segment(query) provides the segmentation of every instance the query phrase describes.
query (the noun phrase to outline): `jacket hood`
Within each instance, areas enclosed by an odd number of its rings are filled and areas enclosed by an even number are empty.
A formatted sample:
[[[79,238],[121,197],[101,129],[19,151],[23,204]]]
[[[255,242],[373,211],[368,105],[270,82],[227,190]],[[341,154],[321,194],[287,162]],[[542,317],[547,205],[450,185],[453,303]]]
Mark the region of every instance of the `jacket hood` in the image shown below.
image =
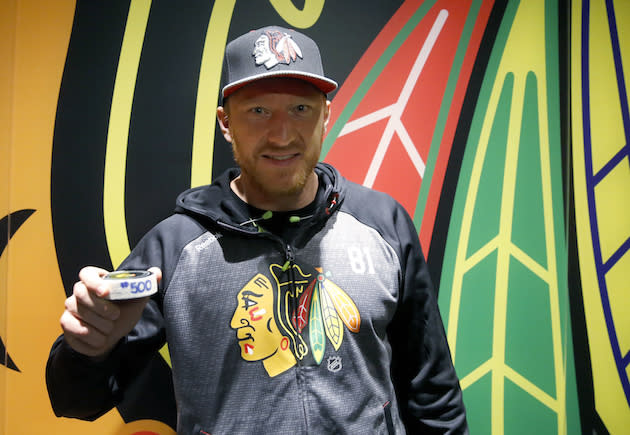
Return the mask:
[[[201,216],[223,226],[237,227],[243,229],[241,224],[249,219],[247,207],[232,191],[229,183],[241,173],[239,168],[231,168],[218,177],[212,184],[189,189],[181,193],[176,200],[175,212],[196,216]],[[314,171],[318,174],[321,190],[323,185],[324,194],[316,197],[323,198],[317,206],[317,217],[330,215],[339,205],[342,201],[342,188],[343,179],[335,168],[328,164],[319,162]]]

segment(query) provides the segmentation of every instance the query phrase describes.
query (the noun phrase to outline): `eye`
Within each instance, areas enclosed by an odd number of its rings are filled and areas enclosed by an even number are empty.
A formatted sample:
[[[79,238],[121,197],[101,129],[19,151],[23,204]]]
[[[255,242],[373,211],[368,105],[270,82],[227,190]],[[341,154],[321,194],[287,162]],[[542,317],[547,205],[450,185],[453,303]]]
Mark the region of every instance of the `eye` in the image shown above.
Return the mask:
[[[257,302],[251,299],[247,296],[243,296],[242,298],[243,304],[243,309],[247,311],[248,311],[250,307],[257,305]]]
[[[267,116],[269,112],[268,110],[261,106],[253,106],[247,110],[248,112],[254,116]]]
[[[303,115],[302,116],[307,114],[310,113],[312,107],[306,104],[299,104],[294,107],[294,112],[299,115]]]

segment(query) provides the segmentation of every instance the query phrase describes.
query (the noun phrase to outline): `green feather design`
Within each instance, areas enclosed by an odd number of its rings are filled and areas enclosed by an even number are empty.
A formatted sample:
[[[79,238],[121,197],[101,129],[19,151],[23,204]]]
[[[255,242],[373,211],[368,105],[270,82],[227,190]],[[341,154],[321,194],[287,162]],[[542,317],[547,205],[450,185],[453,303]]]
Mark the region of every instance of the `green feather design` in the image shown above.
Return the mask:
[[[321,313],[321,309],[319,293],[320,287],[318,284],[313,291],[309,320],[309,335],[313,356],[317,364],[320,364],[324,354],[325,348],[325,343],[324,328]]]
[[[341,320],[331,299],[324,286],[320,285],[321,295],[321,301],[322,313],[326,334],[336,350],[338,350],[343,340],[343,326]]]

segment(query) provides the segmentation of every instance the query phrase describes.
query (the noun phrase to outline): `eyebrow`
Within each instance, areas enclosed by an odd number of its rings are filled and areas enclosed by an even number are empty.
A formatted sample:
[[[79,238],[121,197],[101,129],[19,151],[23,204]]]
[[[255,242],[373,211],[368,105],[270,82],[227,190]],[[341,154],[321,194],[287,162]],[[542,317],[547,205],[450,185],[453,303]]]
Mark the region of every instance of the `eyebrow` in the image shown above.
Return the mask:
[[[262,297],[263,295],[264,294],[259,294],[249,290],[246,290],[242,292],[242,296],[247,296]]]

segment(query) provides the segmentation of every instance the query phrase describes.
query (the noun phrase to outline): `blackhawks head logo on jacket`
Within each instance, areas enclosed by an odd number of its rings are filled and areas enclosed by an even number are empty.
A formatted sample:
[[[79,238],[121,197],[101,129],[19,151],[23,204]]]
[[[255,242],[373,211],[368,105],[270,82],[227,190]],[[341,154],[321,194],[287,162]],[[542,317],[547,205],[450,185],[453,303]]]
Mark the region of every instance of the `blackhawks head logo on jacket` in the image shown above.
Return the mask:
[[[321,363],[328,341],[337,351],[343,341],[344,325],[350,332],[357,333],[360,328],[360,314],[353,300],[319,268],[303,267],[296,264],[286,267],[273,263],[269,268],[269,276],[259,272],[238,292],[236,306],[230,325],[236,332],[242,358],[247,361],[262,361],[264,367],[269,376],[273,377],[285,371],[296,364],[298,360],[303,364],[317,365]]]

